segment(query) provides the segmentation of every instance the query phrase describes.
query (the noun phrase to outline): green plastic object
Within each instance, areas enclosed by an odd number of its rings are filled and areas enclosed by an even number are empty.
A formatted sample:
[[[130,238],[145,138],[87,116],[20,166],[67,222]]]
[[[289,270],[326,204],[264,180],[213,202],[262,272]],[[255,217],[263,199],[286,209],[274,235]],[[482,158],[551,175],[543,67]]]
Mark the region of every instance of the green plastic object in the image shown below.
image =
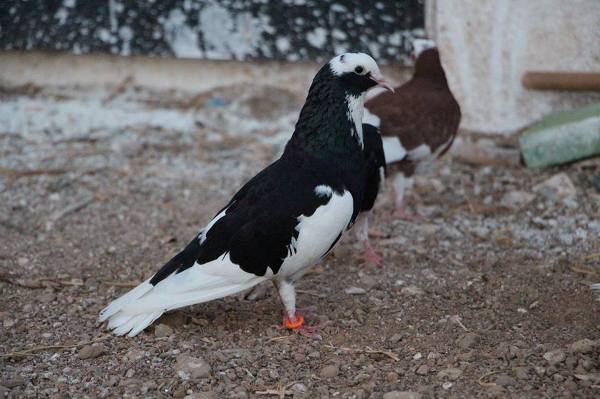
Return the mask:
[[[557,112],[546,117],[523,133],[520,139],[521,153],[528,168],[537,168],[570,162],[600,154],[600,104],[594,104],[573,110]]]

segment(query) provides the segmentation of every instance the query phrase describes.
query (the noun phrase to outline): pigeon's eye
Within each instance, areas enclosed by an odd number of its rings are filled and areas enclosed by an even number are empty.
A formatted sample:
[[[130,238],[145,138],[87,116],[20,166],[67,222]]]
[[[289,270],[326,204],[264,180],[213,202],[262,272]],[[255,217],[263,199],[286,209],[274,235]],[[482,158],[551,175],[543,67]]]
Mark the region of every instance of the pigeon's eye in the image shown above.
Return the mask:
[[[357,66],[354,71],[358,74],[362,74],[364,70],[365,69],[361,66]]]

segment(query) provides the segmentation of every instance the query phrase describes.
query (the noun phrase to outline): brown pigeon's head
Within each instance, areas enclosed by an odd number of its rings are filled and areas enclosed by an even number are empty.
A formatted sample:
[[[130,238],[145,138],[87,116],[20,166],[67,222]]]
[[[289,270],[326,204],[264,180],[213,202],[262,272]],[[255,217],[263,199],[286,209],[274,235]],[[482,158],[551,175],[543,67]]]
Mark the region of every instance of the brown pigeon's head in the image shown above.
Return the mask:
[[[413,54],[416,58],[414,73],[414,77],[426,77],[438,79],[446,81],[444,70],[441,63],[439,52],[433,41],[422,39],[415,39],[413,42],[413,47],[414,49]]]
[[[420,54],[429,49],[432,49],[437,47],[435,42],[432,40],[428,39],[424,39],[420,38],[422,39],[415,39],[412,41],[412,45],[413,49],[411,55],[413,62],[417,60]]]

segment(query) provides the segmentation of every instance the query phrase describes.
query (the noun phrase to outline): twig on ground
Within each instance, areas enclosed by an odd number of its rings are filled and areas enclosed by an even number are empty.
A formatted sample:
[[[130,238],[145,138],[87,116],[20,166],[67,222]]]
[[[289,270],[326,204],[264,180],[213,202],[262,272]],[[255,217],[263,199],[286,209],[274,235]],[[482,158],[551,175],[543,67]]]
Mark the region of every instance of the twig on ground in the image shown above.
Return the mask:
[[[109,286],[120,287],[131,288],[135,287],[140,284],[137,282],[126,282],[108,281],[101,281],[101,283],[102,283]]]
[[[460,316],[458,315],[454,315],[449,317],[449,320],[454,323],[460,326],[464,331],[469,332],[470,330],[464,326],[464,325]]]
[[[480,386],[489,387],[495,386],[498,384],[489,382],[484,382],[484,379],[493,375],[500,373],[502,371],[497,370],[497,371],[490,372],[485,374],[478,379],[478,381],[477,381]]]
[[[292,386],[297,382],[295,381],[293,382],[286,385],[280,385],[275,389],[267,389],[263,391],[255,391],[255,394],[260,395],[264,395],[277,396],[281,399],[284,399],[286,395],[293,395],[293,391],[287,389]]]
[[[353,348],[341,347],[337,347],[333,345],[329,344],[324,346],[333,350],[340,350],[351,353],[375,354],[381,354],[386,356],[398,362],[400,359],[398,355],[388,350],[381,350],[373,349],[367,346],[363,349]]]
[[[0,174],[6,176],[9,181],[14,181],[22,177],[34,176],[39,175],[53,175],[64,174],[69,171],[65,169],[32,169],[20,170],[0,167]]]
[[[290,335],[279,336],[270,338],[266,341],[269,342],[278,341],[290,338],[295,336],[292,334],[288,334]]]
[[[0,272],[0,280],[9,284],[18,286],[31,289],[37,289],[46,288],[46,286],[42,284],[40,280],[24,280],[15,278],[8,273]]]
[[[591,260],[593,259],[600,258],[600,253],[592,253],[594,254],[587,255],[585,258],[585,260]]]
[[[597,275],[598,273],[594,270],[578,266],[572,266],[571,269],[573,272],[590,275]]]
[[[0,355],[0,357],[5,358],[14,358],[32,356],[35,354],[33,353],[49,350],[56,350],[65,349],[76,348],[92,344],[106,339],[112,336],[111,334],[107,334],[91,341],[68,345],[58,345],[40,346],[20,351],[16,351]]]
[[[58,280],[51,278],[42,278],[38,280],[41,282],[48,282],[59,285],[68,286],[82,286],[84,285],[83,281],[79,279],[63,280]]]
[[[298,293],[305,294],[313,296],[320,298],[325,298],[326,296],[315,291],[297,289],[296,292]]]
[[[26,288],[35,289],[39,289],[59,285],[81,286],[84,283],[74,281],[58,280],[49,278],[31,279],[24,279],[16,278],[6,273],[0,273],[0,280],[8,283],[14,285]]]
[[[49,216],[48,221],[51,225],[67,215],[79,211],[95,201],[95,197],[91,196],[68,206],[62,209],[55,212]]]
[[[79,279],[63,280],[59,280],[52,278],[26,279],[17,278],[7,273],[0,273],[0,281],[3,281],[13,285],[19,286],[24,288],[35,289],[40,289],[59,285],[66,286],[82,286],[85,284]]]

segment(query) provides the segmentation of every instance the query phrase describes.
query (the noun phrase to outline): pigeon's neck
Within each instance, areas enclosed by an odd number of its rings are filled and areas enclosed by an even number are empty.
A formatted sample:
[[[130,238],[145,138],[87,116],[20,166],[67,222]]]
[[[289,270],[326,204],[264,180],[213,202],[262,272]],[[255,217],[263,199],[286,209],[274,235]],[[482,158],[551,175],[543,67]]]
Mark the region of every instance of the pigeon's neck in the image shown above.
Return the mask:
[[[365,94],[348,94],[338,87],[327,87],[319,88],[312,87],[307,100],[301,112],[293,135],[287,146],[286,151],[297,149],[308,152],[320,158],[333,156],[353,151],[362,151],[363,143],[362,121]]]

